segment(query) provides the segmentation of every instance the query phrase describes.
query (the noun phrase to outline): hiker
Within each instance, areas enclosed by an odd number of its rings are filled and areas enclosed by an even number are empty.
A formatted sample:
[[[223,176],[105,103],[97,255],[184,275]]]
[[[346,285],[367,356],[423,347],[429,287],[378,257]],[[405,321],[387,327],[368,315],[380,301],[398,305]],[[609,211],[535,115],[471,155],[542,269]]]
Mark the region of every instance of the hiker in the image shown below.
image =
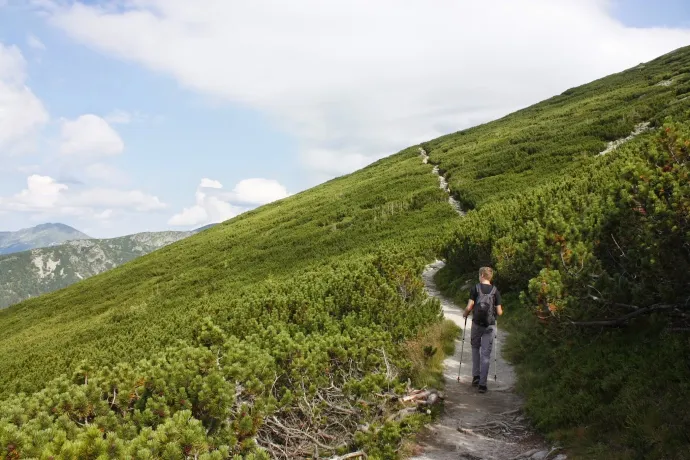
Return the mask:
[[[487,389],[487,381],[489,370],[496,323],[496,315],[502,315],[503,311],[500,294],[497,288],[491,284],[493,276],[493,270],[489,267],[480,267],[479,272],[479,283],[472,287],[467,306],[462,317],[467,318],[470,312],[474,311],[473,315],[471,333],[471,340],[473,367],[472,373],[473,377],[472,386],[478,386],[479,393],[485,393]]]

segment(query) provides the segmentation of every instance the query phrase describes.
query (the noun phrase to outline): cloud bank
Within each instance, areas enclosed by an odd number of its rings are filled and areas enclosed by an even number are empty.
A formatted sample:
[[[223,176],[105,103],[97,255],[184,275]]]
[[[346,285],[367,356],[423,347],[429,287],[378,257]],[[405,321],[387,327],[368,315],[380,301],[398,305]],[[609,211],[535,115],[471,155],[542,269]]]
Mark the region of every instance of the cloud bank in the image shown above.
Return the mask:
[[[70,156],[84,156],[91,157],[117,155],[121,153],[124,149],[124,143],[117,132],[109,125],[107,121],[97,115],[89,114],[79,116],[76,120],[63,120],[61,127],[61,138],[60,154]]]
[[[167,224],[175,226],[196,226],[221,222],[236,216],[252,207],[269,203],[289,196],[285,187],[275,180],[260,178],[243,179],[229,192],[223,192],[223,185],[217,180],[203,178],[197,188],[195,195],[195,205],[184,209],[170,218]]]
[[[142,0],[95,5],[90,2],[42,0],[52,23],[83,44],[172,77],[192,90],[268,113],[277,125],[300,140],[300,159],[306,167],[323,178],[349,172],[408,145],[492,119],[558,93],[565,89],[624,69],[690,43],[690,30],[628,28],[610,16],[610,0],[493,0],[481,2],[466,0],[379,0],[350,0],[285,2],[273,0],[234,1],[226,0]]]
[[[4,155],[20,153],[27,149],[31,149],[34,140],[33,136],[49,119],[49,115],[42,103],[26,84],[26,62],[18,48],[14,46],[6,46],[0,42],[0,158]]]
[[[91,188],[72,191],[68,185],[59,182],[52,177],[34,174],[27,177],[27,187],[14,195],[6,197],[0,197],[0,211],[7,211],[37,213],[41,217],[54,216],[73,216],[90,218],[96,215],[109,216],[113,213],[113,209],[126,213],[134,211],[139,212],[150,212],[164,209],[168,206],[157,197],[137,190],[124,190],[104,188]]]

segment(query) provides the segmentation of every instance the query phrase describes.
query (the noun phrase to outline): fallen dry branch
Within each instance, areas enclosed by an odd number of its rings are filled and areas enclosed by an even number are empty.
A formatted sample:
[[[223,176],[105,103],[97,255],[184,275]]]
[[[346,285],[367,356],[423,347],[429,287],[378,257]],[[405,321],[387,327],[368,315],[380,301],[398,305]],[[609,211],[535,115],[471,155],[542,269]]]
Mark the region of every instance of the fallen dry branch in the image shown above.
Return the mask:
[[[683,306],[676,304],[674,305],[654,305],[636,310],[619,318],[608,320],[584,321],[569,321],[573,325],[583,327],[620,327],[624,325],[629,321],[637,317],[655,312],[672,310],[681,308]]]
[[[431,389],[429,390],[415,390],[411,392],[407,395],[401,398],[402,402],[416,402],[417,404],[427,406],[435,404],[438,400],[443,398],[436,389]]]
[[[335,456],[330,459],[331,460],[344,460],[356,458],[361,458],[365,459],[368,458],[367,454],[363,451],[359,450],[361,451],[358,451],[347,454],[340,456]]]
[[[301,387],[303,391],[290,407],[282,408],[270,417],[266,417],[255,438],[257,444],[267,451],[272,458],[283,459],[306,458],[324,458],[339,459],[366,458],[366,452],[359,451],[341,456],[334,455],[339,450],[351,446],[357,431],[369,432],[376,423],[361,423],[365,421],[381,423],[392,421],[399,421],[439,401],[441,397],[436,389],[410,390],[408,394],[403,396],[392,393],[383,393],[372,395],[377,398],[373,401],[356,400],[346,395],[333,381],[328,388],[322,388],[312,393],[307,392],[301,382],[297,382],[296,386]]]
[[[466,428],[459,427],[458,431],[475,436],[479,436],[494,439],[502,439],[512,441],[517,441],[529,434],[529,428],[523,423],[523,417],[519,414],[519,410],[512,410],[498,415],[499,419],[491,420],[481,424],[471,425]]]

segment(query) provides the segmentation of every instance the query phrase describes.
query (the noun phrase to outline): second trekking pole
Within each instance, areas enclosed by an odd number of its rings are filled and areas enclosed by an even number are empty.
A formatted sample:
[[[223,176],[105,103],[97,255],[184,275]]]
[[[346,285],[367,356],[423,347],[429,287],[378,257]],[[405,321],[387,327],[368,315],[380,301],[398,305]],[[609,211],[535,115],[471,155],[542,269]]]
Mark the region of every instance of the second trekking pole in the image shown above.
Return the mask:
[[[495,328],[494,359],[494,366],[495,375],[494,377],[496,383],[497,381],[497,362],[498,342],[497,335],[498,329],[498,321],[496,320]]]
[[[466,316],[465,319],[463,330],[463,336],[462,340],[461,353],[458,371],[457,380],[459,383],[460,379],[460,375],[461,369],[464,350],[465,336],[467,320]]]

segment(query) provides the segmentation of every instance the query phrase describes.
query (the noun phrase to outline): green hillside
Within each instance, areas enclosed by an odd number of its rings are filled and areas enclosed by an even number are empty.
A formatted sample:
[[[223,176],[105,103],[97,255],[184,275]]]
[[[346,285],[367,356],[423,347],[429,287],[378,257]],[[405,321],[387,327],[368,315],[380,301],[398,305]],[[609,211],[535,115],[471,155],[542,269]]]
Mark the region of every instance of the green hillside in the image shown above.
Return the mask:
[[[497,267],[499,286],[513,293],[508,318],[514,331],[512,348],[531,416],[539,428],[569,445],[580,446],[583,459],[615,453],[623,458],[684,458],[690,421],[680,408],[687,407],[690,345],[682,312],[689,289],[690,192],[686,183],[690,126],[690,49],[685,49],[573,90],[505,118],[422,144],[432,160],[447,175],[452,193],[471,212],[459,218],[415,146],[351,174],[243,215],[66,289],[0,311],[0,395],[0,451],[9,458],[61,455],[65,458],[129,457],[136,458],[225,458],[234,454],[264,456],[258,446],[278,457],[322,456],[365,448],[372,458],[394,458],[410,424],[386,419],[396,405],[380,395],[401,390],[408,377],[417,384],[422,371],[410,355],[410,344],[434,329],[440,318],[439,304],[424,299],[419,273],[425,263],[442,253],[450,263],[439,279],[452,294],[482,262]],[[614,328],[573,324],[624,316],[634,307],[638,314]],[[601,157],[609,142],[627,137],[641,123],[651,129]],[[636,415],[642,410],[652,411],[649,419]],[[645,315],[650,306],[661,314]]]

